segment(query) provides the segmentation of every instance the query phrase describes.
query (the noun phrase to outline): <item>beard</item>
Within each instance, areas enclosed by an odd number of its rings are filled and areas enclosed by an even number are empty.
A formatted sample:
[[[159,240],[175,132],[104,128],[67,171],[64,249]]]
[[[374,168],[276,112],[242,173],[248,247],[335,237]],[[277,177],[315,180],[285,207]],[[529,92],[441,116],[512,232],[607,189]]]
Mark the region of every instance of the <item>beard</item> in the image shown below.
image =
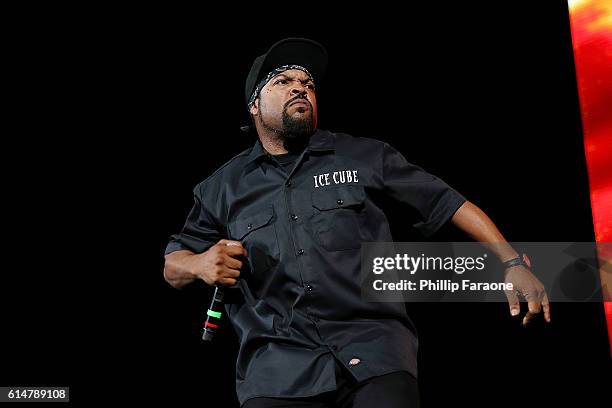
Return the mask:
[[[282,127],[279,129],[265,122],[261,116],[259,118],[262,127],[275,133],[280,137],[287,140],[292,139],[302,139],[307,138],[313,134],[315,129],[314,130],[313,108],[311,103],[305,98],[294,98],[286,103],[283,108],[282,117]],[[310,115],[302,117],[296,118],[289,115],[288,112],[289,105],[297,99],[304,99],[310,106]]]
[[[291,139],[303,138],[306,137],[311,136],[314,131],[313,126],[312,107],[311,105],[310,111],[311,115],[299,118],[295,118],[289,115],[286,107],[283,111],[282,120],[283,127],[282,131],[282,135],[284,138]]]

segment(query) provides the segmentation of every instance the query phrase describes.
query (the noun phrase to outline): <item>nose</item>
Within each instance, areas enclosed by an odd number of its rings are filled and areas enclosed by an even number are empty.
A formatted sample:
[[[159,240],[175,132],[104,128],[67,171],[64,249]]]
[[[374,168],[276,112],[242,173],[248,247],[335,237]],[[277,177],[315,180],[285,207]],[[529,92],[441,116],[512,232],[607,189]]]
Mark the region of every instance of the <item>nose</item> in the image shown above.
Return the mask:
[[[296,84],[291,88],[290,92],[292,96],[303,95],[301,96],[306,97],[307,93],[307,91],[304,85],[302,84]]]

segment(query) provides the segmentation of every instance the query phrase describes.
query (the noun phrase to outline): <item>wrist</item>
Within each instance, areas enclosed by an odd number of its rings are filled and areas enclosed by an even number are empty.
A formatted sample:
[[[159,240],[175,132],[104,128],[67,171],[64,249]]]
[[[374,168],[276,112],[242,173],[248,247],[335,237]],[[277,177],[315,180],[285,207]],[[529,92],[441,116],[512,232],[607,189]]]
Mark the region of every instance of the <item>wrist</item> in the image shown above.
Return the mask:
[[[502,254],[499,254],[498,257],[501,263],[507,262],[518,257],[520,257],[519,253],[512,249],[511,250]]]
[[[531,263],[529,259],[525,253],[521,254],[521,255],[517,254],[515,257],[502,261],[502,266],[504,271],[515,266],[522,266],[529,269],[531,267]]]
[[[197,272],[198,268],[198,257],[204,254],[193,254],[193,253],[185,256],[183,260],[183,274],[189,279],[197,279],[199,276]]]

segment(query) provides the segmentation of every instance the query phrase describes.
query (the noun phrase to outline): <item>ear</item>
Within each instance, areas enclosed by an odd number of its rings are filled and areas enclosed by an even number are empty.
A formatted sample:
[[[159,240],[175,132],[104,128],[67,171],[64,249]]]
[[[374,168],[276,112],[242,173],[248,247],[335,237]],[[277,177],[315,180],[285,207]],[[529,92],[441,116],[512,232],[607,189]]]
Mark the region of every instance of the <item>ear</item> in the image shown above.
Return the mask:
[[[259,106],[259,97],[257,97],[254,102],[250,109],[250,113],[255,116],[258,114]]]

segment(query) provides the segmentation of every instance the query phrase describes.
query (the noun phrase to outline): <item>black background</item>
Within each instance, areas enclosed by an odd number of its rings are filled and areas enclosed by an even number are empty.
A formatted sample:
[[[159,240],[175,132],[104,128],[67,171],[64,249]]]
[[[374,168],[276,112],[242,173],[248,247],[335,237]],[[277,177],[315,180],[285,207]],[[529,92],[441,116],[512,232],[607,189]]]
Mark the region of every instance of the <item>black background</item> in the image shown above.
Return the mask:
[[[413,162],[443,179],[483,209],[496,223],[509,241],[594,241],[566,3],[562,1],[477,5],[414,5],[406,11],[393,8],[349,9],[336,15],[312,5],[264,5],[239,17],[227,11],[166,9],[108,10],[29,10],[13,15],[16,23],[8,30],[10,105],[7,111],[11,126],[5,142],[3,168],[6,192],[4,217],[6,249],[0,312],[3,354],[0,371],[2,385],[70,385],[73,402],[120,399],[183,403],[190,401],[221,407],[237,406],[234,388],[235,335],[228,326],[212,345],[200,341],[200,329],[210,292],[200,284],[177,292],[162,280],[163,252],[168,236],[180,229],[192,202],[192,187],[255,140],[237,129],[249,120],[244,103],[244,80],[253,59],[281,37],[302,36],[323,42],[331,56],[328,75],[319,88],[319,127],[387,141]],[[551,325],[545,328],[540,320],[527,330],[509,315],[507,304],[408,304],[420,334],[419,371],[423,407],[512,403],[528,406],[573,400],[587,405],[601,399],[610,374],[610,356],[602,304],[553,304]],[[423,240],[406,221],[407,208],[390,203],[387,211],[396,240]],[[434,240],[467,240],[450,225],[435,235]]]

